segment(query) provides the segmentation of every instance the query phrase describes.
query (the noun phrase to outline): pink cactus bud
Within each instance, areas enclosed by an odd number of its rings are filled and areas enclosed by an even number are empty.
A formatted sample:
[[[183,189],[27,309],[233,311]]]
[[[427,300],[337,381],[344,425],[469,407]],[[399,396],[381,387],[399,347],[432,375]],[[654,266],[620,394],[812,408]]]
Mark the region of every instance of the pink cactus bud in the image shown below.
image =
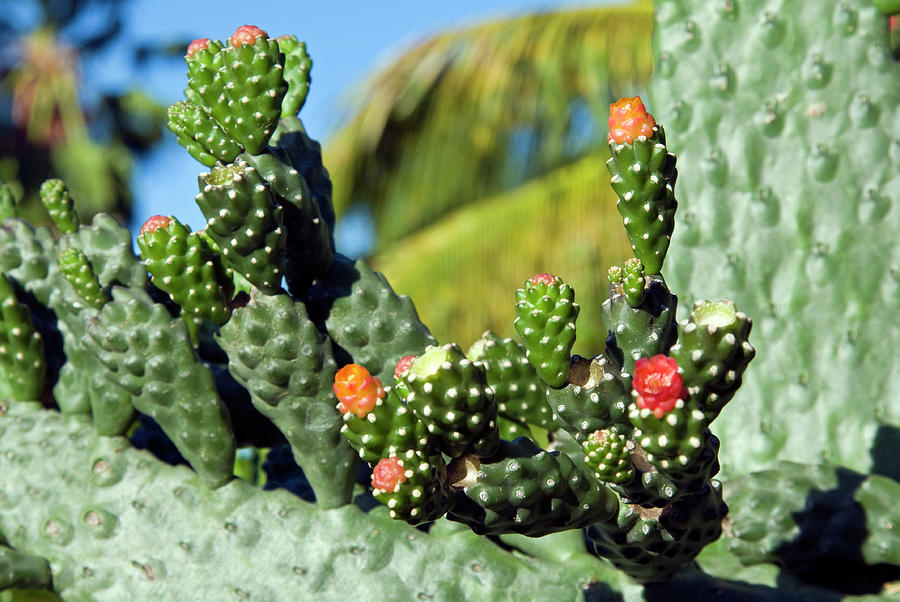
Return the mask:
[[[192,41],[188,46],[186,54],[188,57],[192,57],[198,51],[207,49],[211,40],[208,38],[200,38]]]
[[[339,410],[344,414],[351,412],[360,418],[365,417],[375,406],[378,400],[385,398],[385,392],[380,381],[369,373],[367,369],[356,364],[348,364],[336,372],[333,389],[339,401]]]
[[[635,139],[641,136],[650,137],[656,124],[655,120],[651,114],[647,112],[644,105],[639,97],[624,97],[610,105],[609,129],[608,142],[625,143],[633,143]]]
[[[655,417],[659,419],[674,408],[678,400],[686,398],[687,393],[675,359],[662,354],[658,354],[650,358],[639,358],[635,363],[632,385],[634,391],[637,395],[636,403],[639,408],[652,410]]]
[[[238,28],[230,38],[231,46],[236,48],[243,45],[253,45],[258,38],[268,38],[268,33],[258,27],[251,25],[243,25]]]
[[[395,457],[390,457],[379,461],[373,469],[372,478],[372,484],[374,488],[391,493],[395,492],[399,485],[406,482],[407,479],[402,461]]]
[[[532,286],[537,286],[540,282],[548,286],[552,286],[559,283],[559,278],[551,274],[547,273],[540,273],[533,276],[529,280]]]
[[[400,378],[402,374],[409,370],[410,366],[417,357],[413,355],[407,355],[400,359],[397,363],[395,367],[394,374],[396,378]]]
[[[140,230],[141,235],[148,233],[151,234],[159,229],[168,227],[172,218],[160,215],[154,215],[145,221]]]

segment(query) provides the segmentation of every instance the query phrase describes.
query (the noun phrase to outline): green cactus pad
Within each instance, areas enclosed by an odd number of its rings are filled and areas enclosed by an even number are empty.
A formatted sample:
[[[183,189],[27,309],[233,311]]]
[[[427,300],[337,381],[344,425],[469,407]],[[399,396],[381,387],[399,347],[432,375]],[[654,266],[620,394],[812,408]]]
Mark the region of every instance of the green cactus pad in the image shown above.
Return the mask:
[[[217,40],[209,40],[206,47],[195,51],[189,56],[184,56],[188,69],[188,86],[185,90],[185,95],[188,100],[211,114],[214,119],[221,124],[227,115],[228,109],[223,93],[224,89],[224,83],[217,73],[222,64],[222,43]]]
[[[647,357],[666,352],[677,339],[677,326],[675,320],[677,297],[670,292],[663,279],[658,276],[648,276],[644,299],[636,308],[631,305],[621,283],[611,284],[609,298],[602,304],[601,315],[609,330],[606,343],[606,354],[615,359],[625,373],[631,373],[638,358]]]
[[[405,470],[403,483],[398,483],[393,491],[374,488],[374,497],[388,508],[390,517],[413,524],[418,524],[436,519],[444,515],[452,506],[453,497],[448,485],[446,467],[440,455],[429,456],[417,451],[409,450],[395,456]]]
[[[216,324],[223,324],[230,316],[225,293],[220,282],[220,272],[213,259],[213,253],[206,244],[207,239],[192,231],[172,216],[167,225],[152,229],[144,229],[136,240],[143,261],[156,287],[167,293],[174,302],[180,305],[188,316],[207,319]]]
[[[469,360],[454,343],[438,347],[431,347],[413,361],[408,370],[400,376],[409,392],[404,400],[417,416],[426,426],[432,442],[444,453],[452,457],[470,454],[483,457],[491,455],[496,448],[499,436],[496,423],[497,410],[483,364]]]
[[[16,201],[12,191],[7,183],[0,178],[0,223],[9,218],[14,218],[18,217],[18,213]]]
[[[718,416],[722,409],[733,397],[742,382],[742,374],[755,355],[755,351],[748,341],[752,323],[746,315],[738,311],[731,301],[699,301],[694,304],[689,321],[681,325],[679,341],[670,350],[670,356],[677,361],[685,384],[692,399],[707,416],[707,421],[711,422]]]
[[[574,301],[574,289],[553,275],[546,274],[536,276],[525,282],[524,287],[516,291],[516,317],[514,323],[516,329],[523,341],[527,356],[541,378],[549,387],[558,388],[565,386],[569,367],[571,350],[576,337],[575,322],[580,308]]]
[[[569,457],[563,454],[541,450],[526,438],[519,438],[513,442],[501,441],[496,460],[489,459],[470,469],[465,479],[457,481],[454,486],[464,485],[463,493],[448,517],[468,525],[477,533],[486,534],[514,532],[536,537],[558,531],[583,527],[596,522],[614,521],[619,509],[618,499],[612,492],[593,479],[588,473],[579,469]]]
[[[362,418],[349,411],[343,415],[344,424],[341,431],[363,461],[373,464],[381,459],[399,455],[412,449],[429,457],[434,454],[434,447],[430,444],[425,424],[417,419],[414,413],[402,402],[393,389],[385,388],[385,398],[377,400],[374,409]]]
[[[59,269],[64,278],[69,282],[87,306],[99,309],[110,299],[107,293],[100,285],[99,281],[86,255],[79,248],[71,247],[61,253],[59,259]]]
[[[9,400],[24,401],[41,399],[46,371],[43,337],[35,329],[28,311],[17,299],[14,288],[8,279],[0,272],[0,400]]]
[[[184,457],[204,480],[212,487],[221,486],[232,478],[235,444],[227,411],[217,393],[209,368],[198,361],[184,323],[177,318],[173,319],[162,305],[155,304],[143,290],[114,287],[113,300],[105,305],[94,322],[88,325],[86,343],[109,371],[105,375],[111,383],[122,386],[131,396],[135,408],[157,421]]]
[[[296,116],[304,104],[310,87],[311,77],[312,60],[307,53],[306,43],[298,40],[294,35],[284,35],[277,39],[279,50],[285,55],[284,68],[284,78],[288,84],[288,89],[281,106],[281,113],[283,117]]]
[[[241,151],[241,147],[227,134],[205,110],[189,101],[180,101],[169,107],[167,125],[168,129],[176,134],[177,140],[194,158],[207,167],[212,167],[218,160],[228,164],[233,161]]]
[[[582,449],[585,455],[584,461],[598,480],[617,484],[626,483],[633,479],[635,472],[631,461],[629,443],[627,435],[619,431],[615,426],[611,428],[595,431],[588,439],[582,442]]]
[[[78,229],[79,220],[74,208],[74,203],[68,189],[60,179],[48,179],[40,186],[40,198],[54,224],[64,233],[72,233]]]
[[[340,433],[342,422],[331,387],[336,369],[329,340],[317,331],[302,305],[284,294],[270,296],[254,291],[247,305],[235,310],[230,321],[221,328],[218,341],[229,357],[229,371],[250,393],[255,408],[279,427],[291,445],[293,454],[313,488],[318,504],[324,507],[336,507],[350,501],[357,468],[356,454]]]
[[[417,355],[436,342],[424,324],[420,321],[414,306],[408,296],[396,294],[382,274],[372,271],[363,260],[353,261],[337,254],[330,272],[314,282],[306,296],[306,304],[311,318],[352,358],[352,362],[364,366],[383,383],[391,383],[394,379],[394,368],[398,360],[407,355]]]
[[[524,346],[509,338],[503,338],[490,331],[486,331],[479,340],[472,345],[466,355],[474,361],[479,361],[485,365],[488,383],[493,391],[499,417],[507,419],[513,423],[525,423],[535,425],[548,430],[555,430],[558,426],[552,416],[552,411],[546,400],[546,387],[526,357]],[[502,437],[511,440],[516,437]]]
[[[281,290],[284,258],[284,238],[282,224],[282,208],[276,204],[268,186],[257,170],[245,162],[239,161],[233,165],[218,167],[199,177],[201,191],[195,198],[207,222],[206,232],[220,250],[224,263],[266,294],[274,294]]]
[[[283,78],[284,58],[280,52],[276,41],[258,37],[254,43],[236,47],[226,46],[216,56],[220,65],[217,71],[217,78],[221,80],[226,109],[223,118],[214,113],[216,119],[229,135],[242,145],[248,153],[257,154],[264,150],[269,139],[274,131],[281,113],[281,103],[289,87]]]
[[[674,187],[677,174],[675,157],[667,151],[664,129],[657,124],[650,137],[638,137],[631,144],[610,142],[611,157],[607,163],[607,167],[612,177],[611,184],[618,197],[617,208],[622,216],[627,234],[635,255],[643,264],[647,274],[660,274],[674,227],[674,216],[677,206],[674,194]]]

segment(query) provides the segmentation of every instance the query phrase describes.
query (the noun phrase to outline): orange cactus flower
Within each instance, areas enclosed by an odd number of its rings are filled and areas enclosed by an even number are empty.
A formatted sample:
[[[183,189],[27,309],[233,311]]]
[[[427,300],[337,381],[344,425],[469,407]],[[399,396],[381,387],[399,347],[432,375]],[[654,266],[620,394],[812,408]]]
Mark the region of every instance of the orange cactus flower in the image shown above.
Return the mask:
[[[610,143],[615,142],[619,144],[625,143],[632,144],[636,138],[641,136],[650,137],[656,124],[655,120],[651,114],[647,112],[642,101],[639,97],[624,97],[610,105],[609,130],[608,139]]]
[[[379,379],[371,375],[366,368],[355,364],[348,364],[336,372],[333,389],[339,401],[339,409],[342,414],[352,413],[361,418],[365,417],[375,406],[378,400],[385,398],[385,392]]]
[[[389,457],[391,458],[381,459],[373,469],[372,478],[372,484],[374,488],[391,493],[395,492],[399,485],[407,481],[406,472],[402,462],[397,457]]]
[[[633,380],[633,390],[637,394],[636,403],[639,408],[652,410],[658,420],[674,408],[678,401],[687,397],[687,393],[675,359],[661,354],[648,358],[642,358],[635,361]]]

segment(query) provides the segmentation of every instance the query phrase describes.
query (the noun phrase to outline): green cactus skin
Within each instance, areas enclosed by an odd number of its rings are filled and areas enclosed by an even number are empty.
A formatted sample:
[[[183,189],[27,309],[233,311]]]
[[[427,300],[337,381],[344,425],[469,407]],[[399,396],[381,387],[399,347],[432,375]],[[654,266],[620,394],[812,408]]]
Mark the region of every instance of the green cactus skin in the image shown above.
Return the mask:
[[[485,365],[488,383],[493,391],[498,410],[498,416],[514,423],[525,423],[535,425],[548,430],[554,430],[558,427],[552,416],[552,411],[546,400],[546,388],[526,356],[524,346],[509,338],[504,338],[490,331],[486,331],[479,340],[472,345],[466,355],[472,360],[481,362]]]
[[[218,160],[229,164],[240,154],[241,148],[216,122],[206,111],[189,101],[179,101],[169,107],[168,112],[167,126],[169,130],[176,134],[177,140],[194,158],[207,167],[212,167]]]
[[[64,278],[69,282],[87,306],[98,310],[110,299],[105,290],[101,288],[100,283],[86,255],[79,248],[71,247],[62,252],[59,257],[59,269]]]
[[[222,64],[222,43],[217,40],[209,40],[206,48],[198,49],[190,56],[185,56],[185,61],[188,68],[188,85],[184,92],[187,99],[197,105],[202,107],[210,113],[217,122],[222,123],[227,115],[227,107],[223,93],[224,83],[218,75],[218,70]]]
[[[213,253],[206,243],[207,239],[189,229],[172,216],[167,226],[142,231],[136,240],[144,264],[151,275],[151,280],[156,287],[167,293],[174,302],[180,305],[188,316],[203,318],[222,325],[231,316],[226,297],[226,293],[219,281],[220,275],[213,257]]]
[[[353,261],[337,254],[329,273],[313,282],[306,296],[306,305],[310,316],[321,330],[326,330],[334,341],[349,357],[344,363],[355,363],[365,367],[383,383],[393,382],[395,365],[403,356],[419,354],[436,342],[424,324],[420,321],[414,306],[408,296],[395,294],[382,274],[372,271],[363,260]],[[358,316],[367,316],[361,321]]]
[[[350,501],[358,464],[355,452],[340,434],[342,423],[331,388],[336,368],[328,339],[318,331],[308,318],[302,304],[295,302],[285,294],[268,296],[255,291],[246,305],[235,310],[231,319],[221,330],[217,340],[229,357],[229,370],[236,380],[249,390],[254,407],[280,429],[291,445],[294,458],[303,470],[315,493],[318,504],[325,508],[337,507]]]
[[[426,455],[416,450],[408,450],[395,456],[405,469],[405,482],[397,484],[396,489],[391,491],[374,488],[374,497],[387,507],[391,518],[402,520],[414,525],[440,518],[452,507],[453,498],[447,482],[447,470],[441,455]]]
[[[571,357],[570,353],[576,337],[575,324],[579,310],[578,304],[574,302],[574,289],[554,276],[547,275],[546,282],[537,276],[526,282],[523,288],[516,291],[516,316],[514,326],[522,339],[526,350],[526,355],[541,378],[549,387],[558,388],[565,386]]]
[[[801,573],[823,566],[835,583],[858,578],[878,565],[900,566],[900,536],[896,528],[900,515],[895,504],[900,491],[900,483],[879,475],[865,475],[834,465],[809,465],[783,461],[773,469],[752,473],[728,484],[728,502],[732,509],[728,520],[725,541],[728,547],[745,565],[771,561],[782,565],[788,570]]]
[[[585,463],[593,472],[596,479],[607,482],[619,484],[631,481],[635,473],[631,460],[627,435],[618,431],[616,427],[596,431],[585,441],[581,443],[585,456]]]
[[[344,426],[340,429],[343,435],[357,452],[362,460],[371,464],[377,463],[380,459],[397,456],[406,451],[413,450],[428,456],[434,455],[435,451],[429,440],[425,424],[417,419],[414,413],[400,399],[395,390],[385,387],[385,398],[377,400],[374,409],[363,418],[358,417],[352,412],[343,413]]]
[[[180,319],[173,319],[162,305],[155,304],[143,290],[115,287],[112,292],[113,300],[106,304],[88,328],[86,342],[109,372],[105,374],[110,383],[121,386],[131,395],[134,408],[157,421],[178,449],[205,482],[214,488],[223,485],[232,478],[235,444],[227,411],[217,393],[209,368],[198,361],[185,326]]]
[[[14,288],[7,278],[0,273],[0,399],[23,401],[40,399],[44,386],[46,369],[43,337],[35,329],[28,311],[17,299]]]
[[[824,459],[866,473],[872,464],[873,437],[880,424],[900,426],[900,409],[894,393],[900,389],[900,372],[873,358],[896,358],[896,336],[886,336],[885,323],[875,315],[895,315],[899,308],[896,232],[900,231],[900,212],[896,211],[900,124],[900,78],[891,52],[885,18],[869,0],[809,3],[786,12],[784,4],[767,0],[744,0],[721,12],[720,4],[699,0],[663,0],[657,3],[654,49],[658,58],[650,92],[656,118],[668,126],[670,149],[678,155],[680,165],[700,166],[679,175],[678,195],[687,200],[666,268],[666,278],[674,290],[685,290],[700,299],[732,298],[754,321],[761,356],[744,378],[741,395],[754,402],[733,406],[716,421],[722,441],[742,441],[740,446],[725,446],[721,460],[726,475],[768,468],[776,458],[816,464]]]
[[[633,370],[635,361],[642,357],[649,357],[667,351],[677,339],[677,326],[675,320],[677,297],[670,292],[661,276],[648,276],[643,302],[635,308],[628,302],[628,297],[621,284],[611,284],[609,298],[602,304],[601,315],[609,330],[606,343],[606,354],[615,360],[624,372],[629,373]]]
[[[283,77],[284,57],[279,51],[278,42],[260,37],[253,43],[236,47],[226,46],[216,55],[220,64],[217,70],[217,78],[221,80],[226,109],[222,118],[215,114],[216,119],[230,136],[240,143],[248,153],[257,154],[264,150],[269,139],[274,131],[281,113],[282,100],[289,88]]]
[[[675,157],[667,151],[665,132],[661,125],[655,125],[652,136],[636,138],[632,144],[610,142],[611,157],[607,163],[607,167],[612,177],[611,184],[618,197],[617,207],[624,220],[625,228],[634,253],[643,264],[647,274],[660,274],[674,227],[674,215],[678,204],[673,194],[677,173]]]
[[[64,233],[72,233],[78,229],[79,220],[74,208],[74,203],[68,189],[60,179],[48,179],[40,186],[40,198],[54,224]]]
[[[0,223],[9,218],[14,218],[19,217],[15,198],[8,184],[0,178]]]
[[[282,224],[282,208],[275,203],[269,188],[256,169],[245,162],[240,161],[232,165],[216,168],[199,177],[201,192],[195,197],[201,211],[207,220],[206,232],[215,243],[226,265],[266,294],[274,294],[281,290],[284,256],[284,240]]]
[[[136,417],[136,413],[132,395],[128,390],[114,382],[115,374],[110,372],[104,365],[93,369],[95,371],[85,376],[88,383],[88,394],[90,406],[90,411],[94,426],[98,434],[106,436],[117,436],[124,435],[132,425]]]
[[[691,404],[687,404],[682,400],[678,400],[674,409],[668,412],[661,418],[656,418],[651,410],[637,408],[636,404],[630,408],[629,419],[634,427],[633,437],[635,441],[644,450],[648,462],[661,470],[666,471],[674,467],[684,469],[698,456],[704,447],[708,434],[706,415]]]
[[[408,394],[402,395],[407,405],[426,426],[431,440],[439,450],[453,458],[468,454],[486,458],[494,453],[498,444],[499,434],[496,423],[497,409],[483,363],[470,361],[456,344],[450,344],[438,347],[431,347],[413,361],[408,370],[400,375]]]
[[[541,450],[526,438],[519,438],[513,442],[501,441],[496,460],[487,459],[476,468],[471,469],[472,475],[462,482],[464,496],[459,499],[447,518],[462,522],[479,534],[507,533],[512,532],[535,537],[562,530],[583,527],[596,522],[614,522],[619,510],[618,498],[584,471],[580,470],[570,458],[563,454]]]
[[[744,370],[756,354],[748,340],[752,323],[745,313],[738,312],[733,302],[727,301],[712,302],[708,301],[699,301],[694,304],[689,321],[680,326],[679,342],[670,348],[670,356],[676,360],[691,398],[705,414],[708,423],[714,420],[740,387]]]
[[[50,589],[52,578],[49,562],[44,558],[19,552],[0,544],[0,590],[14,589]]]
[[[288,84],[288,89],[281,106],[282,116],[287,117],[296,116],[304,105],[311,83],[311,70],[313,63],[307,52],[306,42],[298,41],[294,35],[287,35],[277,38],[279,50],[285,55],[284,66],[284,78]]]

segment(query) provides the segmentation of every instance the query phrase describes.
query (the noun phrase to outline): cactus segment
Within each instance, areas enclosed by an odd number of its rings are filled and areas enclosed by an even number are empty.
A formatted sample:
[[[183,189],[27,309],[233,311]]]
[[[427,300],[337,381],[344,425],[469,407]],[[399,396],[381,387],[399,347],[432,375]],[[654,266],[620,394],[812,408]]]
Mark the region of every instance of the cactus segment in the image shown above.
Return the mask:
[[[627,294],[620,283],[611,284],[609,298],[602,303],[601,316],[609,329],[606,344],[606,353],[618,363],[623,372],[631,373],[638,358],[651,356],[668,351],[677,338],[677,326],[675,320],[677,297],[669,291],[663,279],[659,276],[648,276],[644,298],[640,306],[634,307],[629,303]]]
[[[526,355],[542,380],[550,387],[557,388],[565,386],[571,357],[570,353],[576,337],[575,323],[579,310],[578,304],[574,302],[574,289],[560,279],[549,274],[538,274],[525,282],[524,287],[516,291],[516,315],[514,325],[524,344]]]
[[[42,202],[54,224],[64,233],[72,233],[78,229],[79,220],[74,208],[74,203],[68,189],[60,179],[48,179],[41,185],[39,193]]]
[[[585,456],[584,460],[587,466],[598,480],[618,484],[626,483],[632,480],[635,474],[630,455],[631,451],[627,435],[620,432],[615,426],[608,429],[603,429],[593,432],[581,445]]]
[[[662,471],[675,470],[684,470],[696,458],[700,455],[705,445],[708,434],[706,421],[703,413],[677,398],[671,410],[658,419],[654,410],[633,406],[629,413],[629,418],[635,428],[632,434],[634,440],[646,454],[646,460]]]
[[[295,460],[302,469],[314,491],[318,505],[325,507],[337,507],[350,501],[357,470],[356,454],[340,433],[342,422],[332,389],[336,367],[331,351],[330,341],[320,333],[309,319],[302,304],[294,301],[287,294],[267,295],[255,290],[246,305],[234,311],[232,317],[221,329],[217,340],[228,355],[230,374],[249,391],[254,407],[278,426],[290,444]]]
[[[382,383],[394,382],[393,372],[397,361],[404,356],[421,353],[427,346],[437,343],[420,319],[411,301],[406,295],[396,295],[382,274],[371,270],[363,260],[353,261],[337,254],[329,273],[313,282],[306,295],[306,303],[310,316],[348,355],[352,362],[366,367]],[[359,316],[367,316],[363,321]]]
[[[677,174],[675,157],[667,151],[664,129],[645,111],[640,99],[624,98],[610,107],[610,127],[609,144],[612,156],[607,163],[612,186],[618,197],[617,207],[623,218],[627,234],[635,255],[644,264],[647,274],[660,274],[674,227],[674,216],[677,205],[674,195],[674,187]]]
[[[198,361],[185,326],[180,319],[171,317],[162,305],[154,303],[144,291],[140,289],[113,287],[113,300],[106,304],[88,327],[85,343],[109,371],[103,373],[111,385],[123,387],[131,396],[135,408],[158,422],[180,452],[204,481],[214,488],[223,485],[233,477],[235,442],[226,408],[219,397],[209,368]]]
[[[9,185],[0,178],[0,223],[10,218],[14,218],[18,217],[18,212],[15,198]]]
[[[509,424],[522,423],[532,424],[547,430],[555,430],[558,426],[552,416],[552,411],[546,400],[546,387],[526,356],[524,346],[509,338],[503,338],[490,331],[486,331],[479,340],[474,343],[467,353],[468,358],[485,364],[488,383],[494,393],[494,399],[498,408],[498,416],[508,420]],[[516,438],[502,437],[511,440]]]
[[[104,436],[123,436],[132,424],[136,414],[131,394],[123,387],[113,382],[116,376],[106,374],[108,369],[103,366],[95,367],[93,372],[85,375],[87,386],[92,420],[97,433]]]
[[[630,307],[637,308],[643,303],[646,296],[646,290],[647,280],[644,276],[644,267],[638,258],[631,258],[625,261],[625,267],[614,266],[610,268],[608,276],[611,284],[620,285]]]
[[[187,100],[209,112],[216,121],[221,124],[227,115],[227,107],[223,93],[224,84],[218,75],[218,71],[222,64],[222,44],[219,40],[199,39],[192,42],[185,57],[185,61],[188,68],[188,87],[184,90]]]
[[[447,482],[447,470],[441,455],[427,456],[417,451],[409,450],[400,454],[379,460],[373,469],[372,485],[374,497],[388,508],[391,517],[413,524],[418,524],[436,519],[444,515],[452,506],[453,498]]]
[[[173,217],[154,216],[148,219],[136,240],[144,264],[151,275],[151,280],[156,287],[168,294],[173,301],[181,306],[187,316],[206,319],[216,324],[223,324],[230,316],[226,292],[220,284],[220,271],[216,265],[205,238],[199,234],[191,232],[189,228]]]
[[[285,117],[296,116],[304,105],[310,87],[311,77],[312,60],[307,53],[306,43],[298,40],[294,35],[284,35],[277,38],[279,50],[285,55],[284,68],[284,78],[288,84],[288,89],[281,106],[281,115]]]
[[[228,164],[233,161],[241,151],[240,147],[217,123],[206,111],[190,101],[179,101],[169,107],[167,125],[168,129],[176,134],[177,140],[194,158],[207,167],[212,167],[218,160]]]
[[[448,518],[466,524],[478,534],[517,533],[535,537],[558,531],[584,527],[592,523],[614,521],[619,511],[618,499],[613,493],[577,467],[569,457],[563,454],[541,450],[525,437],[511,442],[501,441],[498,451],[498,461],[485,460],[473,471],[474,482],[465,486]]]
[[[485,457],[494,453],[499,437],[496,421],[497,409],[491,389],[488,385],[484,364],[468,360],[459,347],[453,343],[438,347],[432,347],[416,358],[400,377],[409,391],[404,400],[419,420],[425,424],[432,440],[439,450],[453,458],[468,454]]]
[[[43,337],[35,329],[28,311],[17,299],[14,288],[8,279],[0,272],[0,400],[32,401],[40,399],[44,386],[46,368]]]
[[[238,45],[227,46],[220,51],[219,65],[216,76],[221,80],[225,107],[224,115],[221,119],[216,114],[216,119],[228,134],[238,142],[249,154],[258,154],[263,151],[276,126],[281,113],[281,103],[289,87],[283,77],[284,57],[279,51],[278,42],[266,38],[265,32],[260,31],[252,43],[246,38],[241,38]]]
[[[86,255],[79,248],[71,247],[61,253],[59,259],[59,269],[64,278],[69,282],[86,305],[95,309],[99,309],[110,300],[105,290],[101,288],[100,283]]]
[[[733,397],[742,382],[742,374],[755,355],[755,351],[748,341],[752,323],[745,313],[739,312],[732,301],[699,301],[694,304],[689,320],[681,325],[679,342],[672,346],[670,354],[676,360],[691,398],[707,416],[707,421],[711,422],[718,416],[722,409]]]
[[[581,372],[586,362],[586,375],[580,375],[579,384],[571,384],[561,389],[547,389],[547,402],[553,412],[554,419],[579,443],[585,442],[594,432],[615,424],[628,427],[627,412],[630,401],[627,381],[614,363],[601,354],[588,362],[584,359],[577,362],[577,371]]]
[[[406,404],[402,403],[394,390],[387,389],[384,397],[377,400],[372,410],[362,418],[350,411],[343,413],[344,427],[340,430],[352,447],[356,450],[363,461],[373,464],[384,458],[411,450],[419,451],[427,456],[435,454],[424,423],[420,422]]]
[[[220,250],[224,263],[266,294],[274,294],[281,290],[284,258],[284,240],[282,224],[282,208],[275,203],[269,188],[256,169],[245,162],[239,161],[232,165],[215,168],[199,178],[201,191],[195,198],[207,222],[206,233]]]
[[[24,553],[14,550],[5,545],[0,545],[0,591],[14,589],[50,589],[52,585],[52,576],[50,564],[46,558]]]

